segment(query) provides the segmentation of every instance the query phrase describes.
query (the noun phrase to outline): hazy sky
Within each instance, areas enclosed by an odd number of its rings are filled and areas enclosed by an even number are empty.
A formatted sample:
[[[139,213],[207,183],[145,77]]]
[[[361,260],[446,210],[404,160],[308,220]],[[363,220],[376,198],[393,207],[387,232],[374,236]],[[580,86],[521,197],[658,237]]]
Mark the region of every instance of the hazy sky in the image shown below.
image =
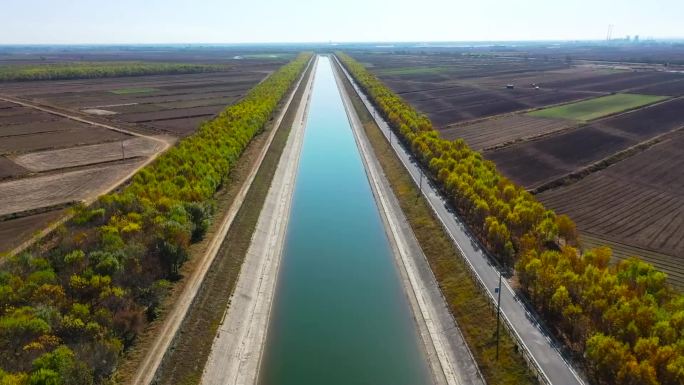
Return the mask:
[[[428,41],[570,39],[605,39],[608,24],[614,24],[613,37],[638,34],[642,37],[684,37],[684,0],[392,0],[114,0],[0,0],[0,44],[18,43],[189,43],[286,42],[369,41]]]

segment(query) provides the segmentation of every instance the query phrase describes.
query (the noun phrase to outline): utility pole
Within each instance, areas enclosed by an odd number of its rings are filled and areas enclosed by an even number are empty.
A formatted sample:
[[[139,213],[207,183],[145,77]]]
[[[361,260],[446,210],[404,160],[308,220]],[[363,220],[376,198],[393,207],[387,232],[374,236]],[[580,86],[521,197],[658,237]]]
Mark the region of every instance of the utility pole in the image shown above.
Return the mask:
[[[422,169],[419,166],[418,169],[420,173],[419,186],[419,190],[418,195],[419,197],[422,192],[422,189],[423,173]]]
[[[495,290],[498,295],[497,306],[497,318],[496,341],[496,358],[498,361],[499,357],[499,342],[500,330],[499,332],[500,326],[500,309],[501,291],[501,287],[502,275],[500,270],[498,288]]]

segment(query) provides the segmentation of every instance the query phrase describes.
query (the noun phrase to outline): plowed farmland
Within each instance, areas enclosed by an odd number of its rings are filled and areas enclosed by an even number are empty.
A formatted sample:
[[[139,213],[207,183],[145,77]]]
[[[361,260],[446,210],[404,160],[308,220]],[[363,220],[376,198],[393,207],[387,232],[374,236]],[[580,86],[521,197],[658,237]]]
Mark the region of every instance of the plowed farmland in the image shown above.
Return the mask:
[[[684,145],[684,133],[675,136],[617,164],[595,173],[571,185],[541,193],[538,198],[549,207],[572,216],[582,230],[596,238],[604,238],[618,243],[653,251],[670,256],[676,263],[666,267],[663,262],[651,258],[656,265],[663,265],[684,284],[684,231],[684,153],[681,149]],[[648,259],[650,255],[643,255]]]
[[[508,143],[518,140],[547,134],[573,126],[575,124],[561,119],[543,118],[521,115],[509,115],[493,119],[489,119],[479,122],[469,124],[452,126],[445,128],[442,132],[443,137],[451,140],[459,138],[463,138],[471,148],[478,150],[488,149],[497,145]]]
[[[119,78],[76,80],[47,82],[11,83],[2,85],[5,93],[51,105],[78,111],[105,118],[113,122],[128,124],[133,128],[139,126],[144,129],[150,129],[166,132],[173,135],[184,136],[193,132],[203,120],[208,120],[226,106],[236,101],[280,63],[276,62],[252,71],[239,71],[202,74],[142,76],[131,78]],[[174,121],[181,120],[182,124]]]
[[[34,172],[38,172],[82,166],[100,163],[118,161],[118,160],[150,156],[161,150],[161,143],[143,137],[136,137],[122,141],[83,146],[72,148],[37,152],[21,155],[14,158],[15,163],[24,168]]]
[[[14,213],[23,212],[85,199],[93,193],[107,188],[118,179],[135,168],[137,162],[91,168],[83,170],[69,171],[57,174],[52,174],[30,178],[24,178],[3,183],[0,186],[0,200],[4,203],[0,209],[0,216],[5,216]]]
[[[675,99],[646,108],[639,109],[625,114],[612,117],[574,129],[517,144],[501,149],[485,153],[486,157],[494,161],[502,172],[516,182],[530,189],[535,188],[619,152],[660,135],[684,126],[684,115],[681,111],[684,107],[684,99]]]
[[[354,55],[391,88],[407,101],[429,116],[447,140],[461,138],[495,163],[506,176],[533,191],[543,191],[537,196],[550,208],[569,215],[576,220],[586,246],[608,244],[615,249],[615,259],[640,255],[670,274],[672,282],[684,288],[684,190],[684,73],[679,70],[638,62],[618,62],[618,58],[638,58],[640,47],[613,49],[563,47],[555,51],[541,47],[478,48],[416,49],[394,53],[380,50],[374,54],[360,52]],[[655,61],[684,59],[684,50],[676,49],[665,51],[643,46],[643,56]],[[578,63],[571,60],[575,56],[587,59]]]

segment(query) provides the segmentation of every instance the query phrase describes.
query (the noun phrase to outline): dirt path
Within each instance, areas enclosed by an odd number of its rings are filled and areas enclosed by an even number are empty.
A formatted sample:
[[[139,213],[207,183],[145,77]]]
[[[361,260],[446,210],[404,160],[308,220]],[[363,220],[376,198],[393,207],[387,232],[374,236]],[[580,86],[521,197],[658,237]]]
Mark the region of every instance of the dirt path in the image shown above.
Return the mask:
[[[202,282],[217,254],[224,239],[244,200],[276,133],[299,86],[302,81],[303,74],[291,92],[275,121],[274,126],[258,158],[230,208],[221,220],[221,224],[215,236],[211,241],[203,255],[198,256],[200,260],[181,293],[177,299],[173,309],[167,314],[163,324],[158,331],[156,339],[152,342],[130,383],[137,385],[148,385],[153,382],[157,371],[185,316],[201,286]]]
[[[169,148],[174,142],[171,138],[145,135],[109,125],[96,122],[71,114],[65,113],[33,103],[4,95],[0,95],[0,101],[8,102],[45,112],[79,122],[104,128],[132,136],[144,138],[158,143],[157,152],[151,155],[145,160],[118,177],[99,189],[94,189],[86,196],[82,197],[82,201],[86,204],[91,204],[100,196],[108,193],[114,190],[127,181],[139,170],[154,161],[158,156]],[[14,255],[26,249],[37,240],[48,234],[71,217],[68,215],[63,217],[59,220],[50,224],[35,236],[11,250],[7,252],[8,256]]]

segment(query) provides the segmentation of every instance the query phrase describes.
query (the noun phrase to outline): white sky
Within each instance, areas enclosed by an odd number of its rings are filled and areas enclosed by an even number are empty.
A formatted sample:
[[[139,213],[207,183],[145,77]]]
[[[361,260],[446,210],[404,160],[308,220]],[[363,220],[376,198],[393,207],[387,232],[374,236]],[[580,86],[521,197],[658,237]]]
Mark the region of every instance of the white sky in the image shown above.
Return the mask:
[[[613,37],[638,34],[642,37],[669,38],[684,38],[684,0],[421,0],[148,0],[0,0],[0,44],[106,43],[212,43],[374,41],[461,41],[484,40],[568,40],[605,39],[608,25],[614,24]]]

